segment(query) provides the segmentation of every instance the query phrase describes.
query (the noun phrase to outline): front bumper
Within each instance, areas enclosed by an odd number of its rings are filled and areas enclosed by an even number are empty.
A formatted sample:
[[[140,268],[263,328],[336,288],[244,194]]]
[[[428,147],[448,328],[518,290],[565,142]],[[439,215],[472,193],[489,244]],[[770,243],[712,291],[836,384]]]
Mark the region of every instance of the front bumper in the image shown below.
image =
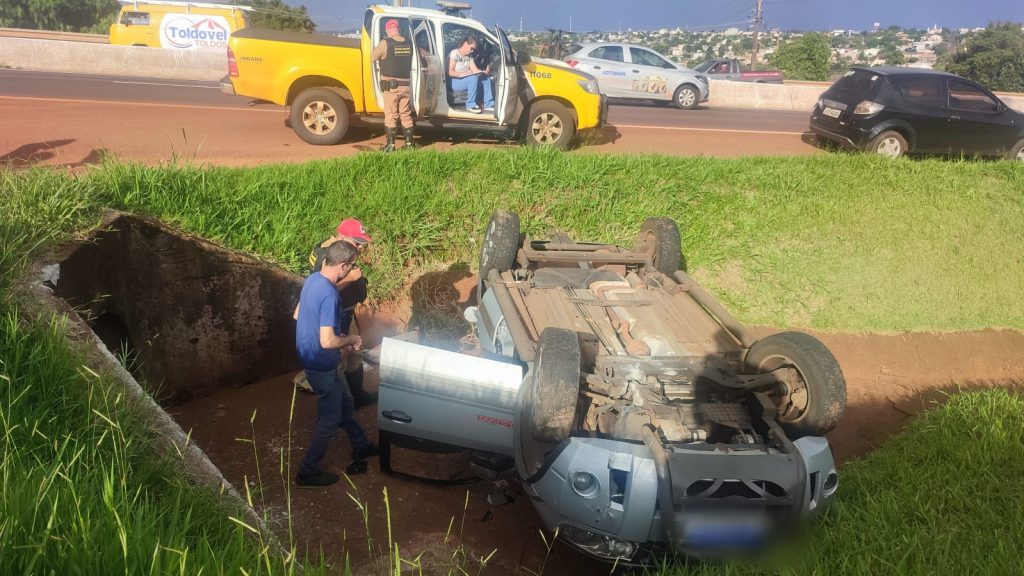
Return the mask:
[[[648,554],[672,550],[698,555],[714,553],[708,538],[692,529],[696,520],[726,516],[763,522],[766,537],[824,509],[834,496],[837,485],[835,465],[826,439],[810,437],[795,441],[796,452],[790,455],[764,449],[749,450],[677,447],[669,453],[675,521],[674,531],[666,531],[657,505],[658,479],[655,464],[644,445],[604,439],[575,437],[568,439],[541,478],[524,486],[548,529],[557,529],[564,540],[585,553],[606,561],[634,563]],[[593,478],[595,487],[581,491],[573,478]],[[674,545],[667,540],[666,533],[679,535]]]
[[[229,75],[224,75],[220,80],[220,91],[225,94],[234,96],[236,94],[231,81]]]

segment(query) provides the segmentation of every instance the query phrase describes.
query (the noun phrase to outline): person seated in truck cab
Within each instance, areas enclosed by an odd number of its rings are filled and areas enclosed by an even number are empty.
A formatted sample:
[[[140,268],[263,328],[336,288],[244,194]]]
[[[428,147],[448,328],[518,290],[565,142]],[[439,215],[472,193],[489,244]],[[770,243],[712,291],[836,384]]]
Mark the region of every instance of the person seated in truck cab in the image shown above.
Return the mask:
[[[473,52],[477,45],[477,41],[471,34],[467,34],[462,40],[458,47],[452,50],[449,55],[448,73],[451,80],[452,92],[467,91],[466,111],[479,114],[481,110],[478,96],[481,86],[483,89],[483,111],[493,112],[494,108],[493,88],[490,75],[491,69],[488,64],[483,70],[478,67],[473,56]]]
[[[725,62],[721,62],[713,67],[711,71],[712,74],[725,74],[730,72],[729,63]]]

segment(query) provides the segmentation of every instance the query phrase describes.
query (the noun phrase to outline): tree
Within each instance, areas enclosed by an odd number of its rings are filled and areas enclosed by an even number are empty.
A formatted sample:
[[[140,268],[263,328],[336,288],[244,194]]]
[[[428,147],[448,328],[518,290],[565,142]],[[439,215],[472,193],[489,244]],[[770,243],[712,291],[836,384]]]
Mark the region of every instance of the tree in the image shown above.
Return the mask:
[[[947,42],[941,42],[933,45],[933,50],[936,56],[941,57],[949,52],[949,46]]]
[[[892,45],[885,45],[878,54],[878,58],[879,58],[885,61],[887,65],[894,66],[898,66],[905,63],[904,53],[898,48]]]
[[[991,24],[983,31],[969,38],[966,42],[964,48],[951,55],[945,67],[950,72],[969,78],[986,86],[990,89],[1015,92],[1024,91],[1024,34],[1019,24],[1003,23]]]
[[[0,27],[54,30],[79,32],[84,31],[104,31],[96,28],[109,26],[119,12],[120,4],[115,0],[1,0],[0,5]]]
[[[280,30],[314,32],[317,25],[309,17],[305,6],[292,7],[287,5],[283,0],[246,0],[240,3],[251,5],[254,10],[247,15],[249,25],[254,27]]]
[[[782,70],[787,78],[795,80],[802,80],[823,81],[829,78],[830,41],[824,35],[817,33],[808,33],[797,39],[781,44],[777,50],[771,57],[771,63]]]

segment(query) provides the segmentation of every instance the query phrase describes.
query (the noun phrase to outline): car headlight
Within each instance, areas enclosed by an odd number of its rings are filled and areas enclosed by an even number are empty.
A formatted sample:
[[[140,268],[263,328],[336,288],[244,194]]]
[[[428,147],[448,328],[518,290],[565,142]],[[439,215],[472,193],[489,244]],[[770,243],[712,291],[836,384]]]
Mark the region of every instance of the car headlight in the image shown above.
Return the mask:
[[[592,473],[585,471],[576,471],[571,476],[571,485],[573,490],[579,495],[585,498],[593,498],[599,492],[600,486],[598,479]]]
[[[596,80],[586,79],[578,79],[578,85],[585,91],[590,94],[599,94],[600,92],[598,84]]]

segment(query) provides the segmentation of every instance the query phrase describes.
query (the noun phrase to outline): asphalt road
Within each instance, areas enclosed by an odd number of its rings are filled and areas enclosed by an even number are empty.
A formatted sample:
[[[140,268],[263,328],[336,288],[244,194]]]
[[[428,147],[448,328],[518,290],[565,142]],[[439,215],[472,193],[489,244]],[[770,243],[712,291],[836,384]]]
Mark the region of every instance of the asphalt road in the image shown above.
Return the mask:
[[[377,148],[380,134],[358,130],[340,146],[309,147],[283,125],[285,108],[220,93],[218,83],[52,73],[0,69],[0,123],[5,127],[0,136],[0,160],[22,165],[53,164],[79,165],[103,150],[128,159],[151,163],[165,161],[173,154],[216,164],[240,165],[278,161],[293,161],[338,156]],[[612,105],[608,125],[597,140],[580,149],[584,152],[653,152],[686,155],[733,156],[816,153],[816,149],[802,141],[801,135],[807,128],[807,113],[702,107],[687,111],[641,103]],[[475,145],[436,134],[427,136],[439,149],[454,145]]]

